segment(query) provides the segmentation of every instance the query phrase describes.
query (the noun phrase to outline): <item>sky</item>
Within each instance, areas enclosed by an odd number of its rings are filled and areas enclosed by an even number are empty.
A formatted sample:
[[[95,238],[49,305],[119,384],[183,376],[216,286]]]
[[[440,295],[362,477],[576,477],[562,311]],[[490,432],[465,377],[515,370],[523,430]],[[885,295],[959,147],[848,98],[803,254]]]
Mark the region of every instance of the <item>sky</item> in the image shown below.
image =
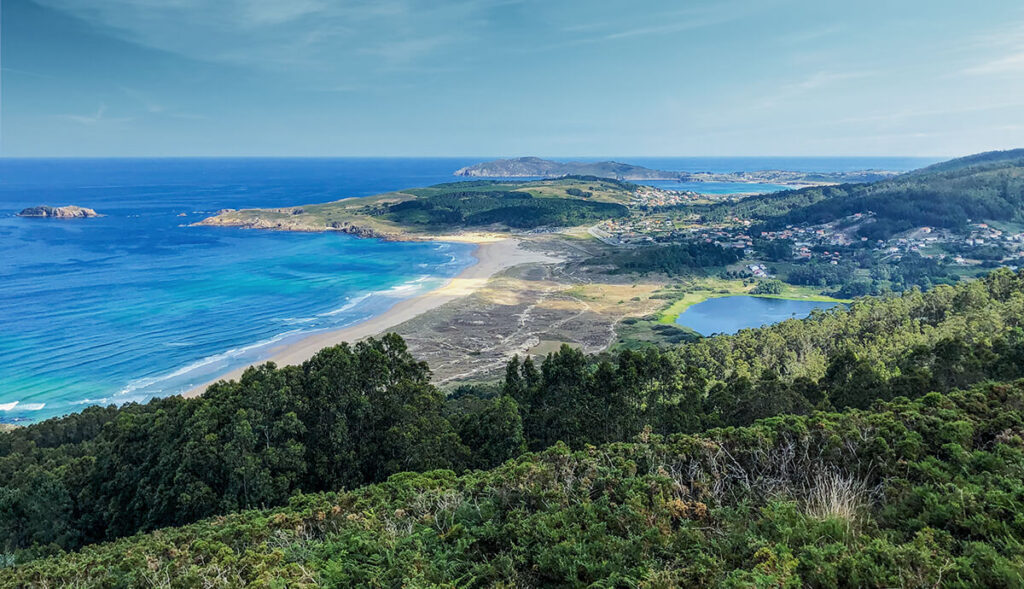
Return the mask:
[[[1018,0],[859,0],[855,2],[797,0],[0,0],[2,156],[580,156],[877,155],[952,156],[1024,146],[1024,4]]]

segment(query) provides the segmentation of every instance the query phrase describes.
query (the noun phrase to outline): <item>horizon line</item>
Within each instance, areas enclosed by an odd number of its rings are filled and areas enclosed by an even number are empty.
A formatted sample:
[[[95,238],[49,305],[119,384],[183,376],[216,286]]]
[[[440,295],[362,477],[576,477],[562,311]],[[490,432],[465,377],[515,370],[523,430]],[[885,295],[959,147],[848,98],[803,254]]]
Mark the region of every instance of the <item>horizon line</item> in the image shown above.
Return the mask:
[[[1001,149],[995,149],[958,155],[909,155],[903,154],[863,155],[834,154],[824,155],[745,154],[731,155],[567,155],[442,155],[232,155],[228,154],[210,155],[34,155],[0,156],[0,160],[107,159],[457,159],[488,158],[492,160],[501,159],[516,159],[526,157],[537,157],[542,159],[571,158],[594,160],[605,158],[788,158],[815,159],[850,158],[903,158],[918,159],[955,158],[995,151],[1006,151]]]

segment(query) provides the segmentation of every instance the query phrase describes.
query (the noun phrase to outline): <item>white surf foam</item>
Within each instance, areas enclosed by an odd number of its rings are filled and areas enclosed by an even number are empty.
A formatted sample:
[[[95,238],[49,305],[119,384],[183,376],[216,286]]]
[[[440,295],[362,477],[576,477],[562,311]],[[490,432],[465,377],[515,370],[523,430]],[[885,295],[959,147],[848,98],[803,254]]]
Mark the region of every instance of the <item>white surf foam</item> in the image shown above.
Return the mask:
[[[46,405],[46,403],[22,403],[19,401],[15,401],[10,403],[0,404],[0,411],[12,411],[16,408],[20,411],[37,411],[43,409]]]
[[[225,352],[208,356],[169,373],[159,376],[137,379],[129,383],[115,394],[116,397],[122,397],[136,391],[148,388],[160,383],[182,377],[209,365],[239,357],[250,351],[263,347],[269,346],[293,335],[301,333],[297,330],[292,330],[264,340],[249,345],[231,349]]]

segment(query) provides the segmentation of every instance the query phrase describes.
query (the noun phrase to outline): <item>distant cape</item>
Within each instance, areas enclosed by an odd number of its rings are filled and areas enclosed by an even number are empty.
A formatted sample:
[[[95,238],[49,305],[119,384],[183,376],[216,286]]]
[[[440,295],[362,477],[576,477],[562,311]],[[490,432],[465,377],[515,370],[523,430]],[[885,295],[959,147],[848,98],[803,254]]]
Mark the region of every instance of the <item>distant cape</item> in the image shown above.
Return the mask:
[[[500,178],[531,177],[551,178],[567,176],[591,176],[629,181],[642,181],[661,180],[691,182],[714,182],[767,183],[785,185],[805,185],[872,182],[895,176],[899,172],[879,170],[867,170],[844,172],[813,172],[774,170],[722,173],[712,172],[686,172],[658,170],[614,161],[592,162],[560,162],[534,157],[521,157],[509,159],[500,159],[476,164],[458,169],[453,174],[459,176]]]
[[[681,176],[681,172],[675,172],[655,170],[640,166],[611,161],[597,162],[558,162],[535,157],[522,157],[511,159],[500,159],[461,168],[453,173],[458,176],[497,177],[557,177],[571,175],[592,176],[622,180],[678,180]]]

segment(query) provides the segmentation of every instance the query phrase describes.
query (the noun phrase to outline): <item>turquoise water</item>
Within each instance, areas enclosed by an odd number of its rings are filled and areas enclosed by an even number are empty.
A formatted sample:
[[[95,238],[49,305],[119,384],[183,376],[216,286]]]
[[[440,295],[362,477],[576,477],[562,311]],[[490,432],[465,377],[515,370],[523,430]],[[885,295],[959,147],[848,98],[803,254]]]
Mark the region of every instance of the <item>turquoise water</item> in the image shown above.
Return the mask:
[[[0,421],[32,421],[77,410],[89,404],[122,403],[182,392],[234,368],[266,358],[271,349],[319,330],[342,327],[380,313],[398,301],[437,286],[473,262],[471,245],[440,243],[390,243],[335,234],[304,234],[186,226],[223,207],[272,206],[320,201],[448,180],[453,162],[322,161],[160,160],[27,160],[0,162]],[[102,218],[71,220],[17,218],[12,214],[23,207],[42,203],[87,205],[106,215]]]
[[[825,310],[835,306],[839,303],[769,298],[740,295],[708,299],[687,308],[676,320],[677,324],[692,329],[702,335],[708,336],[714,334],[732,334],[744,329],[777,323],[788,319],[807,317],[815,309]]]
[[[381,313],[398,301],[443,283],[472,262],[472,245],[433,243],[387,243],[333,234],[297,234],[186,226],[224,208],[269,207],[321,202],[455,180],[454,169],[492,158],[220,159],[0,159],[0,422],[29,422],[78,410],[90,404],[122,403],[181,392],[227,371],[266,358],[271,349],[315,331],[341,327]],[[772,168],[804,170],[878,168],[911,169],[927,161],[881,158],[864,161],[812,158],[613,158],[635,164],[680,171],[731,171]],[[90,206],[107,216],[98,219],[58,220],[16,218],[16,211],[39,204]]]

